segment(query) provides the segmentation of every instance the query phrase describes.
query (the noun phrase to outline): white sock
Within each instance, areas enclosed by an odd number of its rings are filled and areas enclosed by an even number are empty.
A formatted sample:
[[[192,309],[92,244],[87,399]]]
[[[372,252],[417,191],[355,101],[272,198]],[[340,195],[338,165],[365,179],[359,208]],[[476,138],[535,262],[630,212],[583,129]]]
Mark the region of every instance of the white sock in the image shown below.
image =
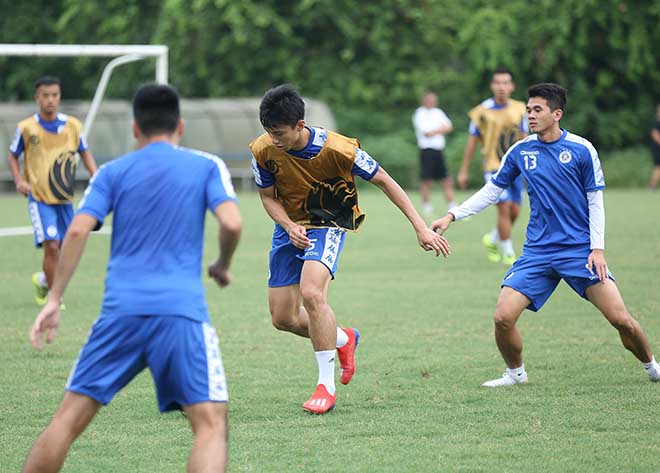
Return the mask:
[[[433,211],[433,205],[430,201],[428,202],[424,202],[423,205],[423,211],[427,213],[432,213]]]
[[[525,373],[524,364],[519,367],[520,368],[515,368],[513,369],[507,368],[507,372],[515,379],[517,377],[521,376]]]
[[[49,287],[48,286],[46,277],[44,272],[40,272],[38,277],[38,281],[41,286],[45,288]]]
[[[658,367],[658,363],[656,361],[654,356],[653,355],[651,361],[647,363],[643,362],[641,363],[645,370],[648,370],[655,367]]]
[[[507,256],[515,254],[514,253],[513,245],[511,239],[506,239],[508,240],[501,240],[499,244],[500,244],[500,248],[502,253]]]
[[[348,343],[349,338],[345,331],[339,327],[337,327],[337,337],[336,348],[340,348],[344,346]]]
[[[452,201],[448,203],[448,209],[451,209],[457,206],[457,202],[456,201]]]
[[[498,232],[497,228],[494,228],[491,232],[491,242],[494,243],[498,243],[500,240],[499,232]]]
[[[315,352],[319,369],[319,375],[317,384],[324,384],[329,394],[333,395],[335,392],[335,379],[334,381],[335,373],[334,367],[335,355],[335,350],[328,350],[324,351],[319,351]]]

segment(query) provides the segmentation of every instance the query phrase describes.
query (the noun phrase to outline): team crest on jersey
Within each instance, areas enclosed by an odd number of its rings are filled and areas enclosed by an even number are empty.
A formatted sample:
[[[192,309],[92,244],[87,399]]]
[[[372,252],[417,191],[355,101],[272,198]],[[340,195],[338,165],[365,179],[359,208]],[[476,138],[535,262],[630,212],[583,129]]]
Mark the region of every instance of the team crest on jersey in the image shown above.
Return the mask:
[[[569,163],[572,159],[572,154],[567,150],[563,150],[559,155],[559,161],[564,164],[565,164]]]
[[[31,145],[38,145],[40,142],[39,136],[37,135],[32,135],[29,137],[29,141]]]

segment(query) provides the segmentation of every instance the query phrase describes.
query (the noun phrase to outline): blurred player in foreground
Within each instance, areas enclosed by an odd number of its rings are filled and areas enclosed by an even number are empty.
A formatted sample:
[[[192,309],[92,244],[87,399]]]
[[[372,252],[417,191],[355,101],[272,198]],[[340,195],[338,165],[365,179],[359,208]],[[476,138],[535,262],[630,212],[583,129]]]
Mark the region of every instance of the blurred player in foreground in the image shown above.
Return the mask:
[[[101,312],[71,371],[63,399],[52,421],[35,443],[25,463],[24,472],[58,472],[71,444],[85,429],[102,405],[106,404],[141,371],[148,367],[154,380],[161,412],[184,409],[194,433],[194,441],[188,464],[188,472],[225,471],[227,451],[227,387],[216,331],[210,324],[201,275],[205,212],[212,211],[220,224],[219,240],[220,257],[209,269],[209,274],[222,288],[231,282],[230,263],[240,235],[242,224],[229,174],[223,161],[213,155],[176,146],[183,132],[178,95],[172,87],[161,85],[145,85],[138,90],[133,100],[134,122],[133,129],[139,149],[103,166],[91,182],[63,242],[62,253],[47,303],[34,322],[30,336],[33,346],[41,350],[44,335],[48,332],[46,343],[53,341],[60,319],[59,301],[81,258],[89,233],[100,226],[109,212],[114,214],[111,251]]]
[[[527,108],[530,129],[534,134],[518,142],[507,151],[498,170],[485,186],[460,206],[450,210],[446,216],[433,222],[431,227],[443,234],[452,222],[477,213],[496,202],[502,191],[521,175],[527,180],[531,212],[523,254],[505,275],[494,316],[496,343],[507,367],[502,377],[483,383],[487,387],[509,386],[528,382],[522,356],[522,339],[515,324],[525,308],[536,312],[544,305],[562,278],[577,293],[591,302],[618,331],[623,345],[637,357],[652,381],[660,381],[660,368],[653,355],[641,326],[627,310],[604,257],[604,237],[605,215],[603,200],[604,178],[597,152],[588,140],[560,128],[566,102],[566,90],[555,84],[539,84],[529,88]]]
[[[32,281],[36,290],[35,300],[40,305],[45,305],[49,288],[52,283],[62,241],[73,216],[73,197],[78,153],[91,178],[97,170],[96,164],[82,134],[82,124],[75,118],[58,112],[61,96],[60,80],[54,77],[45,76],[38,79],[35,84],[35,99],[40,111],[18,123],[14,138],[10,146],[8,162],[17,191],[27,197],[29,214],[33,228],[35,246],[44,250],[43,271],[33,274]],[[18,159],[23,155],[23,171],[22,176]]]
[[[374,159],[361,149],[358,141],[321,128],[307,126],[304,120],[305,104],[298,94],[290,85],[281,85],[266,92],[260,106],[260,120],[266,132],[250,144],[253,157],[253,169],[263,206],[275,223],[270,254],[269,304],[273,325],[278,329],[311,339],[319,369],[317,386],[310,399],[303,404],[304,410],[321,415],[333,409],[336,401],[334,368],[336,349],[340,360],[342,384],[348,384],[355,372],[354,354],[360,335],[356,328],[338,328],[334,313],[327,300],[329,284],[337,269],[338,257],[342,249],[347,231],[356,231],[364,219],[364,214],[358,206],[358,198],[354,180],[355,175],[378,186],[409,220],[423,249],[447,256],[449,249],[447,241],[429,229],[412,204],[408,196]]]

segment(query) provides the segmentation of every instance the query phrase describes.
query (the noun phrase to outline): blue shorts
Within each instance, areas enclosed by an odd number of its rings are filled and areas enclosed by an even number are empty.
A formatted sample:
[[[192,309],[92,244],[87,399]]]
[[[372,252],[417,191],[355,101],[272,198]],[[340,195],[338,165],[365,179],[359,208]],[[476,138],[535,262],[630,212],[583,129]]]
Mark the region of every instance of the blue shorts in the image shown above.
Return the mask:
[[[498,198],[497,203],[506,202],[510,201],[514,203],[520,205],[522,202],[523,180],[522,175],[517,177],[511,185],[503,191]],[[496,172],[484,172],[484,179],[485,183],[491,182],[492,177]]]
[[[228,402],[228,395],[224,370],[216,332],[211,325],[183,317],[169,316],[129,316],[113,318],[103,317],[97,320],[70,373],[66,389],[92,398],[104,405],[108,404],[115,395],[146,367],[150,369],[157,393],[160,412],[182,409],[180,407],[205,402]]]
[[[585,293],[587,288],[600,282],[596,273],[587,269],[587,262],[588,254],[579,257],[565,256],[527,256],[523,253],[506,274],[502,282],[502,287],[506,286],[512,288],[526,296],[531,302],[527,309],[537,311],[543,306],[562,279],[577,293],[582,297],[586,299]],[[614,277],[608,272],[608,277],[614,282]]]
[[[338,259],[347,233],[342,229],[334,227],[307,229],[307,235],[311,242],[310,246],[303,251],[292,244],[286,231],[276,223],[273,235],[272,246],[269,257],[269,274],[268,287],[282,287],[299,283],[304,261],[309,260],[319,261],[327,267],[333,279],[337,269]]]
[[[62,241],[71,222],[74,214],[73,207],[71,203],[51,205],[35,200],[30,192],[28,195],[28,206],[29,214],[33,228],[36,247],[41,247],[44,241],[53,240]]]

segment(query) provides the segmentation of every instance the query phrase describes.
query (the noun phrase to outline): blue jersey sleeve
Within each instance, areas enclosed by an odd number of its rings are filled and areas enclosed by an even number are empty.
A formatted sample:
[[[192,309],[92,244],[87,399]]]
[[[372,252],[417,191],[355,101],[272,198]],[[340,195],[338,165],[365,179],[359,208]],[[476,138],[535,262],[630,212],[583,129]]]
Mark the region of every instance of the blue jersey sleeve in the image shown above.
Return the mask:
[[[604,176],[598,154],[594,147],[589,143],[587,142],[583,152],[581,153],[580,158],[581,181],[585,191],[590,192],[605,189],[605,183]]]
[[[217,158],[212,160],[213,164],[206,183],[206,201],[208,209],[213,212],[217,206],[229,200],[237,200],[236,194],[231,181],[231,177],[226,165],[221,159]]]
[[[81,133],[80,138],[79,145],[77,150],[79,154],[87,150],[88,148],[88,146],[85,137]]]
[[[480,131],[476,124],[471,119],[469,126],[469,135],[472,136],[480,136]]]
[[[379,168],[378,162],[374,159],[365,151],[357,147],[355,159],[352,169],[352,174],[358,176],[367,181],[371,180],[377,172]]]
[[[100,223],[96,229],[101,227],[105,218],[112,210],[112,196],[111,173],[107,165],[103,165],[91,179],[82,199],[78,207],[77,214],[86,214],[95,218]]]
[[[18,127],[16,129],[14,136],[9,148],[10,153],[17,157],[20,157],[24,150],[24,143],[21,131]]]
[[[275,176],[267,170],[260,165],[256,160],[253,155],[251,159],[252,170],[254,177],[256,185],[260,188],[267,188],[273,186],[275,183]]]
[[[512,152],[517,146],[513,145],[502,158],[500,167],[496,173],[495,173],[490,181],[498,187],[507,189],[520,174],[520,169],[516,158]]]

